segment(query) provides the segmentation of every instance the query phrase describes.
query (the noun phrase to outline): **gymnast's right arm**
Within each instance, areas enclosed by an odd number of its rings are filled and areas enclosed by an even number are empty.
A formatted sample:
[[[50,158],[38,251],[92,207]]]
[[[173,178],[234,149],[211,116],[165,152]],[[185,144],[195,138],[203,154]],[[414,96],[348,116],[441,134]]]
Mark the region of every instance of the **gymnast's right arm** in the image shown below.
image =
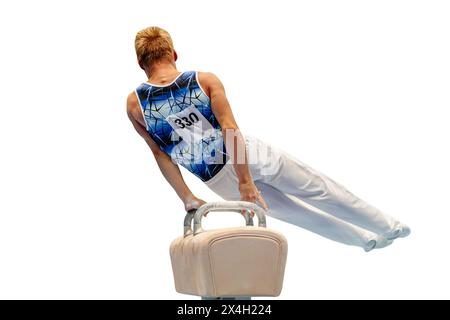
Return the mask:
[[[194,196],[193,194],[186,184],[178,167],[167,154],[163,152],[153,140],[145,128],[144,121],[136,95],[133,91],[127,98],[127,114],[134,127],[139,134],[146,142],[150,148],[162,173],[165,178],[173,188],[184,204],[186,211],[197,208],[206,202]]]

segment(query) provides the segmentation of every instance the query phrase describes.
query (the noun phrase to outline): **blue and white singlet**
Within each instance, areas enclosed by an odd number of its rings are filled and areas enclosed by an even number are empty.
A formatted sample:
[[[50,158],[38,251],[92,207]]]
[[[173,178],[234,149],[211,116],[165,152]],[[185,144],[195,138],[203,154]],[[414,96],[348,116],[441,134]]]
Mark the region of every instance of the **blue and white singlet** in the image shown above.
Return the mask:
[[[147,131],[158,146],[176,162],[197,176],[203,181],[207,181],[217,174],[228,160],[221,128],[211,109],[211,104],[210,100],[201,87],[198,81],[197,71],[189,71],[179,74],[177,78],[167,85],[158,85],[144,82],[135,90],[141,107]]]

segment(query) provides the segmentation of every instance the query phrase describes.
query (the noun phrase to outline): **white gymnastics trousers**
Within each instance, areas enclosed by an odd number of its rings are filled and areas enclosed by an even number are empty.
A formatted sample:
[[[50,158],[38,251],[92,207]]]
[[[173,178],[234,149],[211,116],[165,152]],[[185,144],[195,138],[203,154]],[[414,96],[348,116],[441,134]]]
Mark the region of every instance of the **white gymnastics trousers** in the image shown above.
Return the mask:
[[[303,228],[335,241],[364,248],[366,251],[387,246],[403,231],[405,237],[409,232],[409,228],[365,202],[350,192],[343,186],[290,155],[252,136],[246,135],[245,139],[248,156],[249,168],[255,184],[268,205],[269,209],[267,215]],[[238,179],[232,164],[228,162],[215,176],[205,183],[209,188],[225,200],[239,200]]]

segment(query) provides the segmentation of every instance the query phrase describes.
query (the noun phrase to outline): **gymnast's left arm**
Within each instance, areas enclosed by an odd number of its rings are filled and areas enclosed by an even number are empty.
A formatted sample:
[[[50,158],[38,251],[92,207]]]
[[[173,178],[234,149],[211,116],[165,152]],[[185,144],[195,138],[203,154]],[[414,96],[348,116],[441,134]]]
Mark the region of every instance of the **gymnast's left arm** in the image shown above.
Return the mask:
[[[134,127],[140,136],[144,139],[151,150],[162,174],[172,187],[184,204],[186,212],[187,211],[198,208],[206,202],[194,196],[194,195],[186,184],[177,164],[173,162],[170,156],[163,152],[153,140],[143,125],[144,121],[135,93],[129,95],[127,102],[127,114]]]

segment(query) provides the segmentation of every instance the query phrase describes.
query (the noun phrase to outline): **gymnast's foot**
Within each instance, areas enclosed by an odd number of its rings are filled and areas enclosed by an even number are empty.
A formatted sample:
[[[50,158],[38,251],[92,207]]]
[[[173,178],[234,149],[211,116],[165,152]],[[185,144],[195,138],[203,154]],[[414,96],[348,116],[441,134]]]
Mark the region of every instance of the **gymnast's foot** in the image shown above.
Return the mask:
[[[393,231],[388,233],[384,235],[387,239],[392,240],[399,238],[403,238],[408,236],[411,232],[410,228],[407,225],[400,223]]]
[[[377,235],[377,236],[369,241],[364,248],[365,251],[368,252],[374,249],[379,249],[384,248],[392,244],[393,242],[393,240],[388,239],[383,236]]]

